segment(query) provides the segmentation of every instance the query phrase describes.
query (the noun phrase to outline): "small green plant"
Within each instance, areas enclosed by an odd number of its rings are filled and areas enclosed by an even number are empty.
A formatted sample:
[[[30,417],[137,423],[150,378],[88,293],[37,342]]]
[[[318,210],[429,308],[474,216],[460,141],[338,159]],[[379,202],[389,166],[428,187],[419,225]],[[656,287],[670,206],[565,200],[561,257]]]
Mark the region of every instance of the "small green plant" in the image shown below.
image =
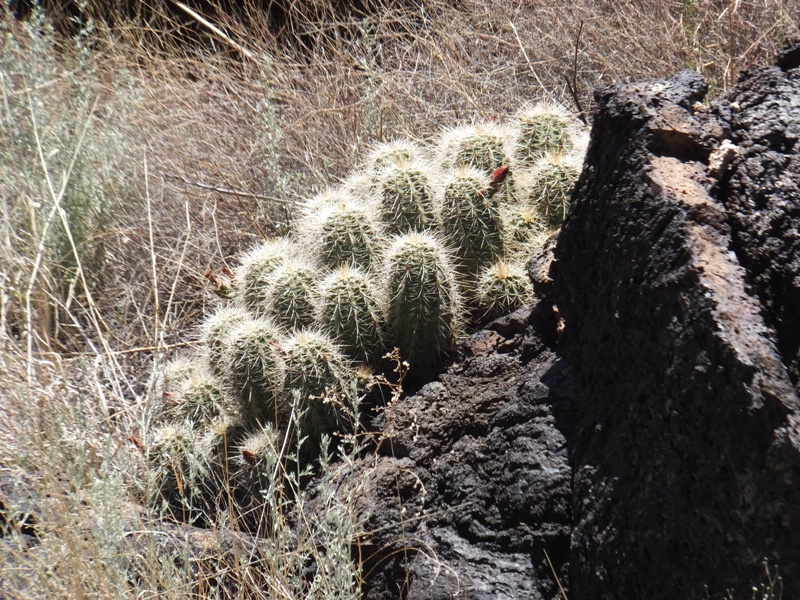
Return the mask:
[[[416,372],[425,372],[444,354],[452,350],[462,327],[463,319],[462,303],[458,292],[452,260],[446,246],[435,235],[425,232],[398,236],[390,246],[384,264],[384,310],[391,343],[398,347],[404,360],[409,361]]]
[[[316,322],[318,327],[329,335],[341,348],[344,353],[356,362],[375,364],[381,357],[385,351],[383,328],[383,319],[379,308],[378,292],[369,275],[360,269],[344,266],[333,272],[322,282],[320,294],[319,307]]]

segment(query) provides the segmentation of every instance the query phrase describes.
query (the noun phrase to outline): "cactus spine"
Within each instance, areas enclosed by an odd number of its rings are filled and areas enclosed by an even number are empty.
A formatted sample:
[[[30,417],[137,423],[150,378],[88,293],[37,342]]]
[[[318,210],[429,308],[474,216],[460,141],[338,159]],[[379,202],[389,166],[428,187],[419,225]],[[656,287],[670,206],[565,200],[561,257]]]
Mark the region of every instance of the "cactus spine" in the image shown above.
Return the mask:
[[[247,423],[266,423],[274,420],[277,410],[277,400],[282,390],[285,368],[282,351],[278,343],[280,336],[279,329],[267,319],[250,319],[232,331],[229,346],[226,351],[227,357],[229,383],[239,401],[242,418]]]
[[[384,283],[385,313],[391,340],[400,350],[403,358],[409,361],[417,372],[425,371],[443,354],[453,349],[463,318],[460,298],[456,286],[453,266],[445,246],[431,233],[412,233],[397,237],[387,253],[384,271],[386,279]]]
[[[334,196],[327,202],[314,205],[314,212],[308,211],[300,221],[304,230],[300,235],[309,245],[313,245],[315,252],[319,255],[321,263],[332,270],[344,264],[369,268],[378,251],[380,244],[380,227],[368,205],[357,205],[354,200],[343,194]]]
[[[313,325],[316,306],[317,281],[319,276],[314,266],[307,260],[297,258],[288,260],[275,271],[270,279],[270,283],[266,300],[267,313],[278,326],[288,331]]]
[[[380,359],[384,351],[383,324],[377,297],[378,293],[367,274],[358,269],[345,266],[330,274],[322,283],[320,295],[319,309],[316,321],[320,329],[329,335],[350,358],[358,362],[375,363]]]
[[[503,254],[503,239],[500,213],[492,197],[494,193],[489,178],[479,171],[468,167],[461,167],[445,186],[442,201],[441,211],[442,221],[447,239],[459,258],[459,266],[465,273],[473,274]]]
[[[515,157],[523,165],[529,167],[535,165],[537,161],[550,153],[569,153],[575,149],[575,143],[573,139],[575,126],[574,121],[566,110],[557,105],[539,104],[522,112],[517,117],[519,132],[515,147]]]
[[[298,395],[300,414],[294,416],[300,419],[299,423],[301,434],[310,436],[312,441],[317,441],[322,433],[330,433],[338,429],[344,422],[345,413],[342,401],[354,376],[348,362],[332,339],[321,333],[313,331],[300,331],[291,336],[284,342],[286,350],[286,364],[284,390],[281,407],[284,424],[289,423],[291,416],[290,412],[295,404],[294,394]]]
[[[399,163],[386,169],[382,174],[380,186],[381,214],[381,219],[388,232],[392,234],[406,233],[412,231],[422,231],[435,225],[436,218],[433,201],[433,194],[428,177],[421,167],[405,161]]]
[[[478,298],[487,318],[494,319],[523,304],[531,299],[533,292],[530,280],[524,269],[518,266],[501,260],[483,270],[478,282]]]

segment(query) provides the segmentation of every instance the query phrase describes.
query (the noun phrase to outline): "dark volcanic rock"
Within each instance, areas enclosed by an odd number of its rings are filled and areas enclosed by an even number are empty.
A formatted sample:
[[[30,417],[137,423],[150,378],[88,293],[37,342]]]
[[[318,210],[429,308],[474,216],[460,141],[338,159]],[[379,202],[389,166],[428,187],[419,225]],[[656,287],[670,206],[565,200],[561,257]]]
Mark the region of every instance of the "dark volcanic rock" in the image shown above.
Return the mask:
[[[729,136],[735,147],[729,173],[724,177],[719,196],[728,212],[733,230],[733,248],[747,273],[747,281],[755,291],[764,309],[763,313],[768,324],[776,333],[777,345],[796,388],[800,380],[800,228],[800,70],[786,72],[776,67],[759,70],[745,77],[723,103],[721,109],[729,119]],[[795,49],[795,54],[800,54],[800,46]]]
[[[800,597],[800,407],[797,394],[799,330],[798,229],[798,71],[773,68],[752,73],[712,112],[697,104],[707,91],[700,75],[685,72],[665,81],[612,87],[597,94],[598,110],[585,167],[573,197],[573,209],[561,231],[549,275],[553,298],[566,324],[559,347],[576,372],[580,387],[572,455],[574,474],[574,524],[570,571],[570,598],[577,600],[608,598],[719,598],[730,589],[738,597],[750,597],[750,586],[763,576],[762,557],[777,567],[785,585],[784,598]]]
[[[373,457],[356,467],[370,473],[370,482],[362,496],[360,510],[370,516],[365,528],[370,533],[359,549],[366,560],[364,571],[368,574],[364,591],[366,599],[439,599],[462,598],[478,599],[553,598],[558,594],[556,581],[547,560],[548,555],[559,577],[566,581],[571,513],[571,481],[565,437],[556,426],[558,406],[565,406],[572,382],[564,363],[542,343],[537,331],[550,325],[547,315],[536,312],[528,325],[530,310],[521,310],[469,338],[463,348],[464,356],[437,380],[409,398],[404,398],[384,413],[378,424],[385,437],[377,463]]]

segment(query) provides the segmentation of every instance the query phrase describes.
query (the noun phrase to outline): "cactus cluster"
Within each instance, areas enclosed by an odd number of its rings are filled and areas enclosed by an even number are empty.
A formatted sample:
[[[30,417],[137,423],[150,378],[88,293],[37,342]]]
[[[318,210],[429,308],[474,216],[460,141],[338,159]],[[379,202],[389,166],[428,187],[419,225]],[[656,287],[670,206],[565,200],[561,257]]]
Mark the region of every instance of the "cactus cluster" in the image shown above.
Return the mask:
[[[563,221],[578,172],[584,140],[581,129],[565,110],[547,105],[521,111],[508,125],[480,124],[445,132],[433,147],[405,141],[382,144],[371,153],[362,172],[353,174],[335,189],[314,196],[298,208],[293,233],[261,243],[243,256],[219,307],[201,327],[201,351],[191,358],[177,358],[160,373],[154,385],[162,428],[152,441],[151,463],[159,481],[155,490],[173,506],[187,489],[200,489],[202,498],[232,498],[242,506],[256,506],[258,494],[272,484],[263,478],[285,458],[287,441],[306,446],[294,460],[311,460],[323,437],[354,425],[354,400],[364,388],[364,372],[384,369],[383,355],[395,347],[414,375],[424,373],[453,350],[461,333],[532,299],[532,290],[523,266],[532,249]]]

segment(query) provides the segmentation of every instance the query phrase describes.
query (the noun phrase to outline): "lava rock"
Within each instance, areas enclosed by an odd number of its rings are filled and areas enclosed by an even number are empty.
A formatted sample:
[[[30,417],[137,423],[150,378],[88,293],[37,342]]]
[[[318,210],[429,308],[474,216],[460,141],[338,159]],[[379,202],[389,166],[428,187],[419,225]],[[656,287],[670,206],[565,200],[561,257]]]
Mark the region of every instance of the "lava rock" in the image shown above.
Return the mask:
[[[774,68],[753,72],[712,111],[700,105],[707,88],[700,74],[685,72],[663,81],[610,87],[596,93],[597,111],[585,165],[572,200],[573,208],[560,232],[548,275],[563,327],[559,348],[579,379],[571,452],[573,472],[573,529],[570,559],[570,598],[577,600],[616,598],[656,599],[745,597],[764,574],[764,558],[782,577],[785,597],[800,597],[800,402],[796,393],[797,371],[798,210],[796,141],[798,129],[798,72]]]
[[[552,598],[558,594],[556,575],[566,585],[571,515],[571,477],[567,453],[567,442],[557,423],[568,405],[573,379],[565,363],[542,342],[537,329],[550,326],[545,314],[523,308],[470,337],[461,348],[461,357],[435,381],[386,409],[374,425],[382,432],[381,457],[366,459],[354,468],[368,474],[369,483],[360,495],[359,511],[365,519],[366,538],[359,541],[366,582],[363,589],[365,599],[477,599]]]

